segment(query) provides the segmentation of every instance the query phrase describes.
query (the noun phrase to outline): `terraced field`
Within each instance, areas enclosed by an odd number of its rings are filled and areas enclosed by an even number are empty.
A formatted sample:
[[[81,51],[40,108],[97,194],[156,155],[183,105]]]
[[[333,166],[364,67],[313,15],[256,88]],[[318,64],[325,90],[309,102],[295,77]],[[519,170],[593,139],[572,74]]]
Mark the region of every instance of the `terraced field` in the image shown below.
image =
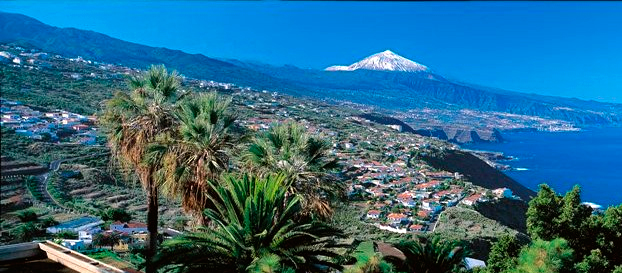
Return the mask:
[[[25,178],[21,177],[17,177],[19,178],[2,179],[0,183],[0,197],[1,201],[0,206],[0,212],[1,210],[3,215],[5,212],[9,212],[22,209],[28,207],[32,205],[32,201],[27,194],[28,190],[25,182]]]
[[[58,171],[61,173],[71,171],[80,172],[81,176],[66,179],[59,176],[59,182],[55,184],[59,192],[65,192],[68,200],[64,203],[79,209],[97,211],[103,210],[109,208],[121,208],[131,213],[134,219],[138,221],[146,221],[146,196],[139,184],[133,183],[128,184],[114,180],[106,173],[101,170],[78,164],[63,164]],[[182,214],[179,203],[172,200],[160,198],[160,222],[168,224],[178,220]]]

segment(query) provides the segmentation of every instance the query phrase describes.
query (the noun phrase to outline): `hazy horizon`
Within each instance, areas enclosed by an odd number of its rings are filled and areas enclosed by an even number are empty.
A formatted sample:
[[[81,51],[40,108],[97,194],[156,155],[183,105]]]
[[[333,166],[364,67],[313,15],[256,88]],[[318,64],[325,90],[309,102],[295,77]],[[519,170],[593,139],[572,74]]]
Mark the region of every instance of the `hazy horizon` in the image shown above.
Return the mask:
[[[52,26],[91,30],[134,43],[181,50],[190,53],[200,53],[213,58],[252,61],[275,65],[288,64],[303,68],[321,69],[333,65],[348,65],[375,53],[389,49],[402,56],[427,66],[439,74],[459,81],[513,91],[600,101],[622,103],[622,34],[616,27],[622,25],[622,3],[552,2],[454,2],[440,3],[406,2],[379,3],[333,2],[204,2],[200,1],[182,2],[133,2],[115,1],[107,3],[97,1],[40,2],[5,1],[0,4],[1,11],[25,14]]]

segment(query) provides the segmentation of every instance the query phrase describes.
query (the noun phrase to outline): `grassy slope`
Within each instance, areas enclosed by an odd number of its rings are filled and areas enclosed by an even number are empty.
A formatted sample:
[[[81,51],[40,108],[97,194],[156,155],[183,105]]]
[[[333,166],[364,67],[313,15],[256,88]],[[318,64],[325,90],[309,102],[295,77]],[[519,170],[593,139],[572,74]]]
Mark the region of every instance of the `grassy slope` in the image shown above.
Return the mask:
[[[458,172],[464,175],[466,179],[479,186],[490,189],[501,188],[506,187],[511,189],[515,195],[519,196],[524,200],[530,200],[536,193],[522,185],[506,175],[490,166],[480,159],[468,152],[456,150],[447,150],[449,151],[431,153],[423,157],[425,161],[435,168],[452,172]]]
[[[468,242],[474,257],[481,259],[487,258],[491,243],[495,241],[502,236],[506,234],[517,236],[522,239],[526,239],[526,235],[518,232],[491,219],[487,218],[475,210],[459,207],[451,207],[442,213],[436,228],[435,233],[440,235],[444,238],[458,240],[465,240]]]

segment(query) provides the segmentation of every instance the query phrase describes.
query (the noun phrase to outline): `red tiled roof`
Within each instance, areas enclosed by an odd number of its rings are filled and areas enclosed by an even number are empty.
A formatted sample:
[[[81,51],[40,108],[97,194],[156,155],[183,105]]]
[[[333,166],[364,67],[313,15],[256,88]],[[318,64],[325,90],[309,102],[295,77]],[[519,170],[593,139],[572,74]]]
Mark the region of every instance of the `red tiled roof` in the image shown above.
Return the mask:
[[[480,194],[474,194],[466,198],[465,199],[465,200],[474,201],[478,200],[482,195]]]
[[[112,224],[117,225],[123,225],[128,227],[126,228],[146,228],[147,226],[147,224],[135,222],[123,223],[125,222],[116,221]]]
[[[429,182],[416,185],[416,188],[421,189],[437,186],[440,182],[440,181],[433,180]]]
[[[409,227],[412,230],[419,230],[423,228],[423,225],[418,224],[414,224]]]
[[[374,215],[379,215],[381,212],[378,210],[369,210],[367,214]]]
[[[134,222],[132,222],[127,224],[128,228],[147,228],[147,224]]]
[[[428,217],[430,215],[431,211],[427,210],[419,210],[417,214],[420,217]]]
[[[411,199],[412,197],[411,193],[407,192],[403,192],[405,193],[398,194],[397,198],[400,199]]]
[[[442,190],[444,191],[440,191],[434,194],[437,196],[442,196],[447,195],[453,193],[449,190]]]
[[[387,217],[390,219],[398,220],[402,219],[407,218],[407,216],[401,213],[390,213]]]

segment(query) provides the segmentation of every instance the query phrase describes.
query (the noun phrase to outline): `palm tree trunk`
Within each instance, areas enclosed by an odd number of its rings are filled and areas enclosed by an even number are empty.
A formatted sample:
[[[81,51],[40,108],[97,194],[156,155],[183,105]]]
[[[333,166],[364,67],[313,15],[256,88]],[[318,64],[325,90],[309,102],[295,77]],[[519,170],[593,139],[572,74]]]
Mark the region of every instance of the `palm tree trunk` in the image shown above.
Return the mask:
[[[197,219],[197,223],[198,227],[205,227],[207,223],[207,219],[206,218],[203,214],[202,212],[196,212],[196,214],[198,214],[196,218]]]
[[[154,255],[155,255],[157,246],[158,230],[158,194],[157,187],[154,182],[153,178],[149,177],[147,194],[148,204],[147,226],[148,230],[148,244],[146,254],[146,273],[155,273],[156,271],[152,263]]]

